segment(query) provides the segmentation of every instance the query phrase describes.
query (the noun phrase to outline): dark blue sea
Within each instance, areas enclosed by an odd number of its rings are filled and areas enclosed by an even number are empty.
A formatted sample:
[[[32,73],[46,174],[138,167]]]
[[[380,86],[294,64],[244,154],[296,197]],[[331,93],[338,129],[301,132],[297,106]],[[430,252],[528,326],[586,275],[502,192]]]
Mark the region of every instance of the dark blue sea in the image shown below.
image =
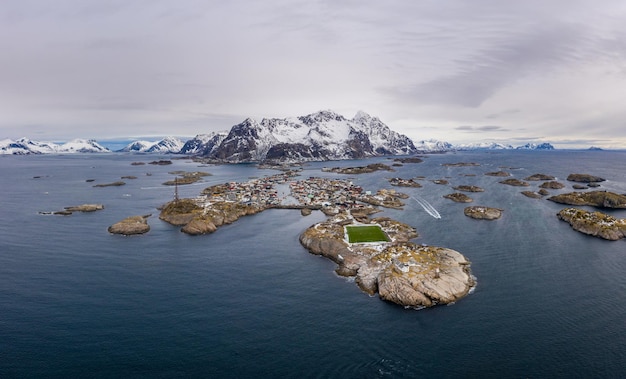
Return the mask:
[[[352,281],[335,275],[333,262],[308,253],[297,241],[302,230],[325,218],[319,211],[305,218],[298,211],[272,210],[240,219],[210,235],[192,237],[159,220],[157,207],[173,198],[175,189],[160,184],[173,178],[170,170],[210,171],[204,182],[179,187],[181,197],[194,197],[207,185],[277,173],[250,165],[201,166],[187,159],[175,159],[171,166],[131,165],[164,157],[124,154],[0,157],[0,377],[77,377],[352,378],[477,377],[518,378],[618,378],[626,376],[626,241],[607,241],[580,234],[555,217],[562,205],[521,195],[522,188],[497,184],[502,178],[483,175],[503,168],[520,179],[538,172],[553,175],[568,187],[551,193],[572,192],[568,173],[589,173],[607,178],[600,188],[626,194],[626,153],[603,151],[499,151],[433,154],[418,164],[406,164],[394,173],[383,171],[351,177],[367,190],[391,188],[385,178],[424,176],[423,187],[401,190],[432,205],[442,217],[434,218],[415,199],[408,199],[404,210],[388,210],[381,213],[414,226],[420,235],[414,242],[456,249],[470,259],[478,284],[474,293],[452,305],[419,310],[407,309],[364,294]],[[428,181],[447,178],[452,185],[471,184],[486,188],[484,193],[473,193],[474,204],[504,208],[503,218],[492,222],[469,219],[463,215],[464,205],[442,198],[453,189]],[[108,234],[107,227],[127,216],[149,214],[150,233],[127,237]],[[302,176],[347,176],[321,172],[322,166],[353,166],[376,162],[393,163],[385,158],[367,160],[316,163],[305,166]],[[103,203],[103,211],[65,216],[38,214],[85,203]],[[121,187],[94,188],[93,184],[114,182],[127,175],[138,176]],[[443,167],[441,163],[478,162],[478,167]],[[624,219],[626,209],[607,212]],[[531,182],[535,191],[540,182]]]

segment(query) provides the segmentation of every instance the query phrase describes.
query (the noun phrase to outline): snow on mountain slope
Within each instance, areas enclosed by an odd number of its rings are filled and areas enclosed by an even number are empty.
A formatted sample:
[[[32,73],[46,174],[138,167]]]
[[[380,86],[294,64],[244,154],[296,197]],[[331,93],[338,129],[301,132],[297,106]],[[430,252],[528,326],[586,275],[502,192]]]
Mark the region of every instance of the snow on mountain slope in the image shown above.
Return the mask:
[[[258,161],[266,159],[279,160],[320,160],[360,158],[370,156],[411,154],[417,150],[409,138],[393,131],[378,119],[361,112],[351,120],[332,111],[321,111],[312,114],[295,118],[280,118],[263,119],[261,123],[249,118],[232,127],[228,135],[211,154],[205,154],[212,158],[235,162],[248,161]]]
[[[177,138],[169,136],[155,143],[145,151],[148,153],[179,153],[184,145],[183,141]]]
[[[212,154],[215,150],[228,135],[228,131],[223,131],[219,132],[214,132],[207,134],[200,134],[196,135],[193,139],[186,141],[182,148],[180,150],[180,154],[191,154],[208,155]]]
[[[0,154],[6,154],[19,155],[38,154],[73,153],[91,153],[110,152],[110,150],[100,145],[94,140],[76,139],[65,143],[61,145],[49,142],[41,142],[33,141],[27,138],[21,138],[16,141],[8,139],[0,141]]]
[[[58,152],[63,153],[91,153],[110,152],[110,150],[102,146],[94,140],[79,139],[75,139],[61,145]]]
[[[147,141],[143,140],[138,140],[132,142],[123,148],[119,150],[116,151],[121,152],[144,152],[150,148],[154,143],[154,142]]]
[[[142,140],[138,140],[132,142],[122,149],[117,152],[151,153],[159,153],[163,154],[170,153],[179,153],[181,149],[184,145],[183,141],[177,138],[173,137],[165,137],[164,139],[154,142]]]
[[[442,152],[451,151],[455,149],[454,145],[453,145],[448,142],[431,139],[429,140],[422,140],[414,144],[418,151],[426,152]]]

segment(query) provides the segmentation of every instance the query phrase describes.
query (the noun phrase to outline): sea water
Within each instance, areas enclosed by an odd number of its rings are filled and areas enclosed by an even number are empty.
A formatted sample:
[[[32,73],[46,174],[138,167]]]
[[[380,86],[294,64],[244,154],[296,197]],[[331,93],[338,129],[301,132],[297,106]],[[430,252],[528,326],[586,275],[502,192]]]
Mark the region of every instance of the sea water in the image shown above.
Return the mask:
[[[555,216],[565,206],[541,199],[531,199],[519,194],[524,189],[538,190],[536,181],[528,189],[498,184],[502,178],[485,176],[484,172],[504,170],[521,179],[537,172],[553,175],[568,187],[550,193],[572,192],[568,173],[589,173],[607,178],[600,188],[626,194],[626,152],[532,152],[506,151],[453,153],[427,156],[421,164],[405,164],[395,170],[348,176],[321,172],[323,166],[352,166],[378,162],[393,164],[388,158],[306,164],[301,175],[349,178],[366,190],[390,188],[386,178],[423,176],[422,188],[395,188],[421,201],[407,200],[403,210],[386,210],[380,214],[413,225],[420,235],[414,242],[456,249],[469,259],[478,284],[473,293],[455,304],[420,310],[406,309],[362,293],[352,280],[334,275],[334,263],[309,253],[298,243],[298,235],[309,226],[326,218],[319,211],[305,217],[292,210],[271,210],[242,218],[212,234],[192,237],[159,220],[157,207],[174,198],[174,188],[162,185],[177,170],[211,172],[201,183],[178,187],[180,197],[195,197],[208,185],[276,174],[252,165],[199,165],[187,159],[174,159],[171,166],[130,165],[166,157],[122,154],[0,157],[0,377],[342,377],[623,377],[626,362],[626,244],[581,235]],[[501,220],[477,221],[462,215],[465,205],[442,198],[460,184],[483,186],[486,192],[469,194],[476,204],[504,209]],[[151,230],[146,235],[126,237],[108,234],[106,227],[130,215],[147,215]],[[103,211],[65,216],[39,214],[85,203],[104,203]],[[130,174],[125,186],[96,188],[92,185],[110,183]],[[442,167],[442,163],[477,162],[479,167]],[[448,179],[450,186],[433,184],[433,179]],[[625,209],[606,212],[624,219]]]

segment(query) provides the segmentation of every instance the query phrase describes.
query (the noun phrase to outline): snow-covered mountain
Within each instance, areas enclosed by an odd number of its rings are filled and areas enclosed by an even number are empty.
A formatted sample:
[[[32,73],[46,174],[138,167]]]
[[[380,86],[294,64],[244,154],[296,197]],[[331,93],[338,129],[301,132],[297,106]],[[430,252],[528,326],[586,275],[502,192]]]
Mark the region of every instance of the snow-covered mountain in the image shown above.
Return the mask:
[[[463,144],[455,146],[457,150],[508,150],[512,149],[523,150],[555,150],[554,146],[549,143],[544,143],[538,144],[532,143],[528,143],[524,145],[515,147],[509,144],[504,144],[492,142],[483,142],[481,143]]]
[[[192,139],[187,141],[180,150],[180,154],[195,154],[207,156],[211,155],[227,136],[229,132],[225,131],[220,132],[214,132],[207,134],[201,134],[197,135]]]
[[[372,117],[363,112],[358,112],[354,119],[347,119],[343,116],[331,111],[321,111],[312,114],[295,118],[278,118],[264,119],[259,122],[249,118],[231,128],[227,136],[208,153],[202,154],[208,157],[231,162],[238,162],[271,160],[282,161],[303,160],[314,161],[359,158],[384,155],[400,155],[411,154],[417,151],[412,141],[407,137],[391,130],[376,117]]]
[[[142,140],[138,140],[130,143],[126,146],[123,148],[119,150],[116,151],[121,152],[134,152],[136,153],[145,152],[155,143],[153,142]]]
[[[174,137],[166,137],[159,141],[153,142],[142,140],[134,141],[122,149],[118,150],[120,152],[149,153],[179,153],[184,145],[185,143],[178,138]]]
[[[456,150],[497,150],[514,149],[513,145],[507,145],[499,143],[491,142],[482,142],[478,143],[462,144],[456,146]]]
[[[58,144],[50,142],[43,142],[33,141],[27,138],[21,138],[15,141],[8,139],[0,141],[0,154],[24,155],[33,154],[85,153],[102,153],[111,151],[101,145],[94,140],[80,139],[76,139],[62,144]]]
[[[543,143],[539,144],[531,143],[524,144],[526,145],[516,147],[516,149],[523,150],[553,150],[556,148],[549,143]]]
[[[414,144],[418,151],[427,153],[432,152],[443,152],[455,150],[455,146],[448,142],[432,139],[428,140],[422,140]]]

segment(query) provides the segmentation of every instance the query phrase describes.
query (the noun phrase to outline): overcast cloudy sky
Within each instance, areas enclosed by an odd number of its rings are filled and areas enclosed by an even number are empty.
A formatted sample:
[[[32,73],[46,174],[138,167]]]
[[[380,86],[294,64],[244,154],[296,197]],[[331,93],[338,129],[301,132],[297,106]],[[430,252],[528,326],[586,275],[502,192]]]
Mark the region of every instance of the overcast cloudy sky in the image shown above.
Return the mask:
[[[434,138],[452,142],[497,141],[518,144],[548,141],[559,147],[626,147],[626,2],[622,0],[526,0],[522,1],[482,0],[411,1],[327,0],[204,1],[198,0],[5,0],[0,2],[0,139],[26,136],[36,140],[61,141],[77,137],[98,139],[173,135],[186,136],[229,128],[246,118],[299,116],[330,108],[350,118],[361,109],[415,140]]]

